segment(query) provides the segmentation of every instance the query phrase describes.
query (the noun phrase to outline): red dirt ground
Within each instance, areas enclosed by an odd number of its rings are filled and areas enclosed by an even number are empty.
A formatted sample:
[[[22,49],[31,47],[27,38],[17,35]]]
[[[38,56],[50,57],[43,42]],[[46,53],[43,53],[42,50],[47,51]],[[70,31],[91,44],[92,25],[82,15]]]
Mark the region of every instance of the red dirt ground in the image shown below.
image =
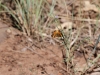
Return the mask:
[[[60,47],[56,45],[54,46],[48,43],[40,44],[36,41],[34,39],[33,42],[34,43],[30,49],[28,48],[27,44],[28,43],[22,40],[26,40],[20,35],[16,29],[12,28],[13,29],[15,30],[13,31],[17,31],[16,33],[11,31],[10,33],[10,30],[11,28],[9,27],[5,28],[0,29],[0,75],[43,75],[41,74],[46,75],[62,75],[62,73],[66,73],[62,71],[66,71],[64,67],[61,66],[63,65],[62,58],[62,54],[61,49]],[[0,23],[1,27],[5,25]],[[38,45],[37,45],[37,47],[35,46],[37,42]],[[3,34],[6,33],[6,32],[8,31],[8,33],[7,34]],[[42,46],[40,47],[38,46],[39,44],[40,45]]]

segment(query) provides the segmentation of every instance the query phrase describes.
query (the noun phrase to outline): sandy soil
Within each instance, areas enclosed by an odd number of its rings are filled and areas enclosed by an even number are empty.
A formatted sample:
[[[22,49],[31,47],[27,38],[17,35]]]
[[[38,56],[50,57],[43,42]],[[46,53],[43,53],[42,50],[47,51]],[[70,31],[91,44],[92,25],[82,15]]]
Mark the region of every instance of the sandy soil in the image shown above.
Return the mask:
[[[28,47],[27,44],[27,42],[23,41],[26,39],[23,39],[22,35],[18,34],[19,33],[14,34],[10,33],[9,35],[9,32],[7,35],[3,33],[7,33],[7,31],[10,31],[6,29],[10,29],[9,28],[12,29],[9,27],[7,28],[2,29],[4,30],[0,29],[0,41],[1,39],[0,46],[0,75],[43,75],[41,74],[46,75],[59,75],[59,74],[61,75],[66,72],[65,67],[61,67],[63,66],[62,57],[62,53],[61,48],[57,45],[55,45],[55,46],[48,43],[41,44],[38,42],[34,40],[33,41],[32,45],[30,46],[32,47]],[[2,23],[1,26],[4,26]],[[16,31],[16,30],[17,29],[13,30]],[[39,46],[40,44],[41,46],[41,47]],[[35,44],[37,43],[38,45]]]

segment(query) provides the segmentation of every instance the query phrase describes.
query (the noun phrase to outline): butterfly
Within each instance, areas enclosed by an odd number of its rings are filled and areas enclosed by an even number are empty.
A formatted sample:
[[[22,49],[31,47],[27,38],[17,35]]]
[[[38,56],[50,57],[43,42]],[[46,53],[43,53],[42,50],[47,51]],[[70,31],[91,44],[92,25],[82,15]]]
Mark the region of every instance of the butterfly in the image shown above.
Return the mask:
[[[62,32],[60,30],[57,30],[53,31],[51,36],[54,38],[58,37],[62,37]]]

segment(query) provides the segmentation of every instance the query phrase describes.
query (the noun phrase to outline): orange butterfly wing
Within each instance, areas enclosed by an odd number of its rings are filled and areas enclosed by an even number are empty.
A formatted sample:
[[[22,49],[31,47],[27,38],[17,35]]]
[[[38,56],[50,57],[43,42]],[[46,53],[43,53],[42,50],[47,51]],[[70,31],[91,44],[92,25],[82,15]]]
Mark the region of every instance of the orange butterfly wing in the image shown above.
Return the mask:
[[[57,37],[62,37],[62,34],[60,30],[56,30],[54,31],[53,32],[51,36],[54,38]]]

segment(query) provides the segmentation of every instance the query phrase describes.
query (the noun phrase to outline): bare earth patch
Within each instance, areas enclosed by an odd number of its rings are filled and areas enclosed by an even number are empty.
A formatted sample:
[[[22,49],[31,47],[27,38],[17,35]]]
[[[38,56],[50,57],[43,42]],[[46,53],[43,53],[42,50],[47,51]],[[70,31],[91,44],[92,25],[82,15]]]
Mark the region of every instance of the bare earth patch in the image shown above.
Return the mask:
[[[1,42],[0,47],[0,75],[43,75],[41,74],[46,75],[62,75],[66,72],[65,67],[63,67],[64,62],[63,64],[62,59],[63,61],[62,57],[62,53],[61,49],[64,49],[62,48],[57,45],[52,45],[49,43],[43,43],[41,48],[38,46],[39,44],[39,42],[36,43],[38,44],[37,46],[39,47],[36,47],[33,43],[33,49],[25,48],[27,47],[27,43],[26,43],[22,40],[26,40],[20,35],[14,34],[9,34],[5,41]],[[1,38],[3,36],[1,35],[0,35]],[[34,39],[33,42],[36,42]]]

